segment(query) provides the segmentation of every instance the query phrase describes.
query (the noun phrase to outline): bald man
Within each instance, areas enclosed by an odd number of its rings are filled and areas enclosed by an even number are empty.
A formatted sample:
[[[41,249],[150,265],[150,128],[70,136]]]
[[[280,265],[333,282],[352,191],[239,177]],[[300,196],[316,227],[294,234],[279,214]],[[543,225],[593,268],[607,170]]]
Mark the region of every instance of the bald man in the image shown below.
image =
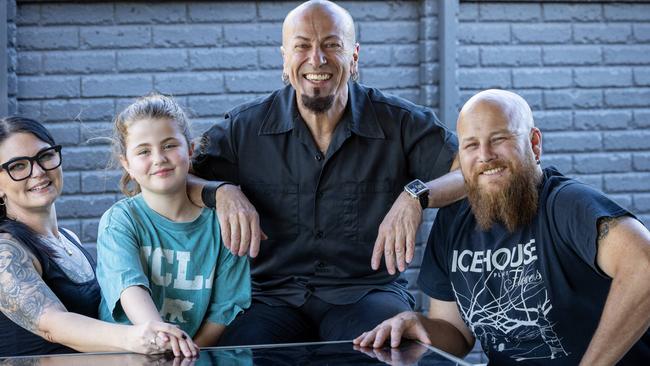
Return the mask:
[[[459,156],[468,198],[440,210],[431,233],[418,280],[421,289],[432,297],[428,318],[412,312],[402,313],[355,339],[355,343],[365,347],[379,347],[388,339],[396,347],[402,337],[435,345],[458,356],[465,356],[478,338],[491,363],[501,365],[514,364],[577,365],[647,364],[650,359],[650,233],[631,213],[589,186],[564,176],[553,168],[541,169],[542,137],[540,130],[534,126],[531,109],[520,96],[504,90],[486,90],[472,97],[461,110],[457,126],[460,145]]]
[[[349,339],[389,317],[412,308],[414,300],[406,288],[407,282],[399,276],[413,258],[416,233],[424,207],[439,207],[462,197],[464,193],[461,172],[449,173],[457,150],[457,139],[439,123],[431,110],[356,83],[360,48],[355,39],[354,23],[349,13],[336,4],[326,1],[309,1],[292,10],[284,20],[281,53],[284,60],[282,78],[287,86],[262,98],[235,108],[204,135],[192,165],[198,176],[212,180],[226,180],[240,186],[224,185],[216,189],[216,204],[225,246],[238,255],[250,254],[252,261],[253,301],[251,307],[237,318],[221,338],[221,345],[250,344]],[[202,191],[195,188],[191,193],[195,202],[215,200],[214,186],[206,185]]]

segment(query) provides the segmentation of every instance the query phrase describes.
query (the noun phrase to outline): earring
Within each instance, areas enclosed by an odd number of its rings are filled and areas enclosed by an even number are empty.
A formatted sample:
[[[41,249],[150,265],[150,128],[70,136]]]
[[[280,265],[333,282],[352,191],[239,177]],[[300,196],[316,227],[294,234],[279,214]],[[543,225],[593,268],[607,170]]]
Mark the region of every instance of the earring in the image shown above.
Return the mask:
[[[6,202],[5,201],[5,197],[1,197],[0,200],[0,206],[5,206]]]
[[[290,82],[289,77],[287,73],[283,72],[281,78],[284,85],[289,85]]]
[[[359,75],[358,70],[357,72],[356,70],[351,72],[350,79],[355,82],[357,82],[359,79]]]
[[[536,159],[536,164],[539,165],[541,165],[541,162],[539,158]]]

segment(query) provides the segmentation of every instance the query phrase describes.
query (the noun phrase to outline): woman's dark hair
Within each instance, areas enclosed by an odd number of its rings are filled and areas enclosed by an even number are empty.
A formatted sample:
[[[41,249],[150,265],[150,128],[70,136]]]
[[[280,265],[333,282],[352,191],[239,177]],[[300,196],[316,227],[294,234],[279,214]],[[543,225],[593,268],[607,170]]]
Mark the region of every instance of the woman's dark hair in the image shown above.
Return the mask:
[[[40,259],[39,253],[43,253],[53,257],[57,255],[47,246],[42,241],[34,231],[26,225],[21,222],[12,219],[7,216],[5,203],[3,198],[0,198],[0,233],[6,233],[10,235],[34,253]],[[53,146],[56,144],[52,136],[46,128],[40,123],[34,120],[27,118],[15,116],[0,118],[0,145],[12,135],[16,133],[28,133],[33,135],[40,140]]]

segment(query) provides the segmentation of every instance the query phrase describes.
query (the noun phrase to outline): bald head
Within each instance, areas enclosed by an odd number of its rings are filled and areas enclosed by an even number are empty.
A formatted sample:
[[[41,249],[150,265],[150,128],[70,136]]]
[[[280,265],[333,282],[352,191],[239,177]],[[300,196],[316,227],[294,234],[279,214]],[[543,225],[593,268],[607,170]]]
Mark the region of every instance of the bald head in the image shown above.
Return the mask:
[[[324,0],[312,0],[303,3],[289,12],[284,21],[282,29],[283,39],[283,46],[287,46],[290,37],[294,36],[294,31],[299,24],[302,25],[327,17],[334,21],[338,29],[340,29],[345,36],[345,41],[350,44],[354,44],[356,38],[353,18],[351,16],[348,11],[333,2]]]
[[[469,99],[462,108],[460,112],[457,124],[457,131],[465,130],[466,124],[471,124],[480,123],[483,118],[495,118],[503,120],[507,125],[508,128],[514,131],[528,131],[534,127],[534,123],[531,109],[526,101],[520,96],[512,92],[496,89],[490,89],[478,93]]]

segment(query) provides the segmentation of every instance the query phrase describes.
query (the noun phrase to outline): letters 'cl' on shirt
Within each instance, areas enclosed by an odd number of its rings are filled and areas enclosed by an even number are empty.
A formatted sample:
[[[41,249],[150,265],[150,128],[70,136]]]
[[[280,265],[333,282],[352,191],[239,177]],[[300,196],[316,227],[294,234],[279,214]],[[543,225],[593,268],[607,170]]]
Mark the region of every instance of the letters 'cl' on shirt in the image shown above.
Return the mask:
[[[370,262],[380,223],[406,184],[415,178],[428,181],[448,173],[457,149],[457,138],[441,124],[431,110],[350,81],[348,104],[334,132],[327,153],[320,152],[297,108],[294,88],[288,86],[258,100],[236,107],[204,134],[193,163],[194,170],[202,177],[213,180],[225,180],[238,184],[259,213],[261,229],[270,237],[261,243],[260,253],[252,262],[253,294],[256,299],[270,305],[301,306],[309,296],[314,295],[331,304],[341,305],[353,303],[372,290],[392,291],[412,301],[404,280],[388,274],[384,266],[378,271],[371,270]]]
[[[531,224],[510,233],[501,224],[495,224],[490,231],[479,230],[467,199],[440,210],[435,221],[424,256],[418,282],[421,289],[429,296],[444,301],[456,301],[464,321],[481,344],[491,363],[499,365],[518,364],[565,365],[578,365],[598,325],[612,280],[602,272],[597,264],[597,223],[600,218],[632,215],[600,192],[580,182],[563,176],[553,168],[546,168],[539,192],[539,206],[537,214]],[[632,365],[646,364],[650,357],[650,334],[647,330],[620,363]]]
[[[130,286],[141,286],[148,289],[163,321],[176,324],[191,336],[195,334],[204,320],[219,324],[228,325],[238,313],[250,305],[250,273],[247,258],[233,256],[222,244],[215,210],[203,209],[199,217],[190,222],[173,222],[160,215],[148,206],[140,194],[119,201],[104,214],[100,222],[97,243],[98,258],[97,275],[102,291],[100,314],[102,320],[128,324],[130,323],[120,303],[120,293]]]

